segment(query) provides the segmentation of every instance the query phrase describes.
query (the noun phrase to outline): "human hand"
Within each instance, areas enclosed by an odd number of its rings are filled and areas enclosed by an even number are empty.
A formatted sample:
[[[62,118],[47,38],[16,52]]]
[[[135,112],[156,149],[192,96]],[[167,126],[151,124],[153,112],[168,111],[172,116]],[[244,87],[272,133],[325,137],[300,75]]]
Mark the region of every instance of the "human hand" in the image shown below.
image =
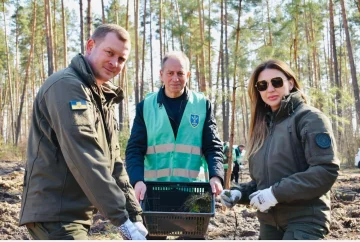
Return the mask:
[[[138,181],[135,185],[134,189],[136,198],[138,201],[143,200],[144,200],[144,198],[147,188],[144,182],[142,181]]]
[[[145,236],[142,234],[141,233],[135,225],[128,219],[127,220],[125,223],[118,227],[120,233],[124,239],[129,240],[146,240]]]
[[[253,193],[249,196],[250,201],[250,205],[251,205],[257,208],[259,211],[264,212],[265,212],[270,208],[276,205],[278,202],[273,194],[272,189],[272,187],[269,188],[257,191]]]
[[[223,190],[223,189],[220,178],[216,177],[212,177],[210,180],[210,184],[212,191],[216,196],[220,194]]]
[[[242,195],[240,191],[238,190],[229,190],[225,189],[227,190],[223,190],[220,195],[220,199],[222,204],[229,208],[231,208],[241,199]]]
[[[145,227],[142,222],[134,222],[133,224],[137,227],[138,231],[144,236],[146,236],[148,233],[148,231]]]

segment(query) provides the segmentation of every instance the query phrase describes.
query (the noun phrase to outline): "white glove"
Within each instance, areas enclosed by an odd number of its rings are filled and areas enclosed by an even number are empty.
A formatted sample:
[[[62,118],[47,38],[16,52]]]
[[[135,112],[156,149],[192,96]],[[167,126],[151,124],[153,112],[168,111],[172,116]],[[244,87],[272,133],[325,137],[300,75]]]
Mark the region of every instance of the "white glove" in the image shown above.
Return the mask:
[[[138,231],[144,236],[146,236],[148,233],[148,231],[145,227],[142,222],[134,222],[133,224],[137,227]]]
[[[125,223],[118,227],[119,230],[122,236],[125,240],[146,240],[145,236],[139,232],[138,227],[136,227],[128,218],[127,221]]]
[[[262,212],[266,212],[269,208],[275,206],[278,202],[273,194],[272,189],[272,187],[266,189],[257,191],[253,193],[249,196],[250,201],[250,205],[254,206],[255,207],[260,211]]]
[[[240,200],[242,195],[240,191],[238,190],[223,190],[220,194],[221,203],[225,206],[229,208],[231,208]]]

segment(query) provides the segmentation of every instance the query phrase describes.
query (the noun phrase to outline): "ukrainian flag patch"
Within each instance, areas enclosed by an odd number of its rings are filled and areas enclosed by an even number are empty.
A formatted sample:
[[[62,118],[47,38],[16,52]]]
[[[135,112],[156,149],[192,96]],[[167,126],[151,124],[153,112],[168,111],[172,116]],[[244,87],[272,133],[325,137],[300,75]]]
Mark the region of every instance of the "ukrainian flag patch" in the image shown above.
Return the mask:
[[[74,100],[70,101],[70,109],[73,110],[86,110],[87,108],[87,102],[84,100]]]

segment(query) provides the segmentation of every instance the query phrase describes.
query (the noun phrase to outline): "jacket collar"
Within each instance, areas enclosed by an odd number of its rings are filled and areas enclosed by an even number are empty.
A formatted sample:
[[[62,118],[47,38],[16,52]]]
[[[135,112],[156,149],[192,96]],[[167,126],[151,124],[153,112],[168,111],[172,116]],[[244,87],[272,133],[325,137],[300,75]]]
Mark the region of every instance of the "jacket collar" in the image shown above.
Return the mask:
[[[157,102],[161,107],[165,101],[165,86],[163,85],[160,89],[158,93]],[[185,85],[184,93],[186,93],[181,95],[185,95],[184,99],[187,101],[189,98],[189,91],[187,87]]]
[[[82,82],[88,86],[92,89],[99,95],[99,91],[97,86],[95,77],[89,64],[85,58],[82,54],[79,54],[73,58],[71,62],[70,67],[73,68],[80,77]],[[112,101],[115,103],[120,103],[120,102],[124,97],[123,90],[112,83],[112,82],[108,81],[101,86],[101,90],[104,94],[105,97],[107,101]]]
[[[271,118],[273,122],[280,122],[289,116],[291,116],[299,105],[304,102],[300,91],[295,91],[286,96],[283,97],[281,101],[280,107],[276,112],[272,113],[271,112],[267,113],[267,119]]]

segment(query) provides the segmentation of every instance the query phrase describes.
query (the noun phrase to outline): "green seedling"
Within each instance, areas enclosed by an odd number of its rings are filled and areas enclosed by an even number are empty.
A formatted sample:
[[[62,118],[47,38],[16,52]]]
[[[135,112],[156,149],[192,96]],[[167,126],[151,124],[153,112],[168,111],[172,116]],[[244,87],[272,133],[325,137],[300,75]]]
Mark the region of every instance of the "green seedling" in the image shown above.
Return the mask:
[[[203,213],[207,213],[211,212],[211,202],[212,198],[210,193],[203,193],[205,194],[201,194],[197,195],[197,194],[190,195],[184,203],[183,207],[183,211],[186,212]]]

